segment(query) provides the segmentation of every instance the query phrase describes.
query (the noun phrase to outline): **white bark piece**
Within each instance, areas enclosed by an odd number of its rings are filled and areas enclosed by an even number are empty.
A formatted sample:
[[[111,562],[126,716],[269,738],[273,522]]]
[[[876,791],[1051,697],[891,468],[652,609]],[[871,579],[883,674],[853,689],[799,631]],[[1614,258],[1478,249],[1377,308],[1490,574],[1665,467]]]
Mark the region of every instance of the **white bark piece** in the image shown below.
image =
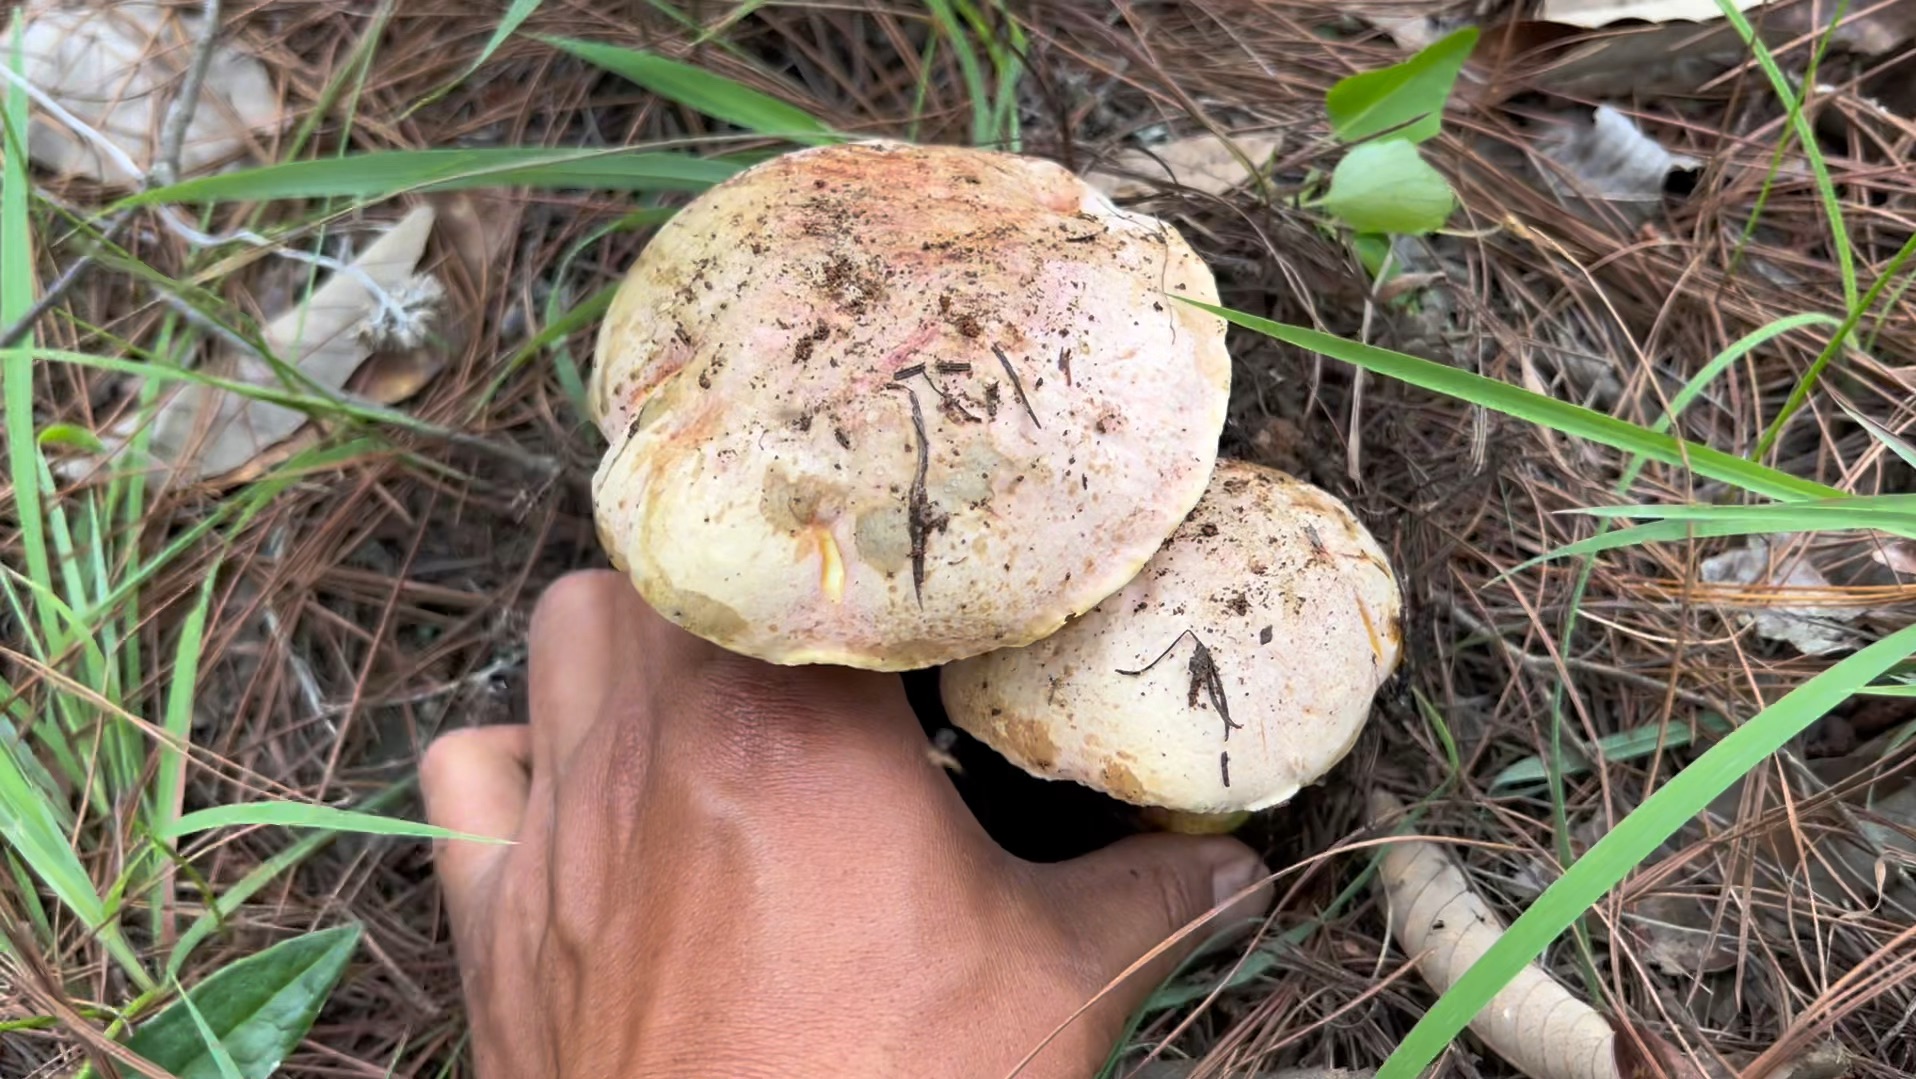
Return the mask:
[[[1536,17],[1544,21],[1586,28],[1598,28],[1626,19],[1657,23],[1675,21],[1706,22],[1721,18],[1721,10],[1714,0],[1545,0]],[[1763,0],[1743,0],[1735,5],[1740,12],[1761,6]]]
[[[1392,934],[1431,989],[1443,993],[1502,936],[1506,927],[1496,913],[1478,897],[1445,848],[1430,841],[1406,838],[1385,844],[1377,881],[1386,903]],[[1535,964],[1528,964],[1470,1022],[1470,1029],[1500,1056],[1532,1079],[1620,1079],[1615,1032],[1606,1019]],[[1374,791],[1369,802],[1374,821],[1396,816],[1404,806],[1387,792]]]
[[[1196,502],[1214,465],[1231,382],[1223,321],[1178,300],[1218,301],[1212,273],[1171,226],[1121,209],[1058,164],[979,149],[867,142],[796,151],[757,165],[702,194],[661,228],[629,272],[603,322],[588,399],[609,447],[594,481],[595,515],[603,547],[658,612],[728,650],[783,664],[825,663],[888,670],[926,667],[1043,637],[1129,581]]]
[[[42,0],[26,7],[23,40],[23,77],[96,134],[90,135],[37,102],[29,127],[29,151],[35,162],[58,172],[121,185],[136,184],[157,162],[165,116],[193,58],[200,16],[144,0],[94,0],[88,4]],[[199,100],[181,146],[180,176],[190,176],[245,156],[253,138],[278,124],[282,106],[267,70],[256,58],[223,44],[215,44]]]

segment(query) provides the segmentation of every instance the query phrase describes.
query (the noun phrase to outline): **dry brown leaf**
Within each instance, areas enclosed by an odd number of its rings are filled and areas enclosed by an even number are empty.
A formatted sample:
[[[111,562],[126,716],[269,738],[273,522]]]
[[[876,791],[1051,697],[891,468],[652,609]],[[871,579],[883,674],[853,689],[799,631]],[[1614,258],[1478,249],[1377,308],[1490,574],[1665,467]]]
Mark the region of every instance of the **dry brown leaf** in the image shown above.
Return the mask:
[[[488,285],[498,280],[500,264],[511,246],[519,237],[521,203],[516,199],[455,191],[432,198],[441,236],[462,266],[466,279],[480,295],[484,295]]]
[[[23,40],[23,77],[112,146],[112,151],[37,103],[29,128],[29,151],[36,162],[67,175],[81,175],[107,183],[130,184],[139,181],[156,163],[166,114],[194,54],[200,17],[145,0],[77,5],[41,0],[26,7]],[[244,155],[257,135],[276,125],[281,115],[280,101],[266,68],[255,58],[225,45],[215,44],[199,100],[181,146],[180,175],[193,175]]]
[[[416,273],[435,219],[433,209],[421,205],[392,226],[350,264],[356,272],[336,272],[298,306],[274,319],[262,335],[274,355],[297,369],[303,378],[327,390],[342,390],[376,351],[384,350],[405,359],[380,376],[368,395],[387,404],[412,394],[436,371],[443,360],[419,355],[429,351],[426,324],[444,294],[436,278]],[[161,471],[160,482],[186,482],[234,473],[245,479],[298,448],[285,445],[309,420],[303,411],[194,383],[177,383],[161,398],[148,451]],[[273,365],[256,356],[229,354],[208,370],[236,381],[279,389],[286,385]],[[139,421],[136,416],[105,436],[110,446],[122,449]],[[389,298],[386,303],[368,287],[368,280]]]
[[[1701,973],[1715,973],[1733,968],[1737,961],[1737,941],[1732,924],[1721,921],[1712,906],[1697,897],[1656,892],[1632,902],[1622,911],[1619,928],[1631,937],[1642,956],[1665,974],[1677,979],[1692,978]]]
[[[1788,605],[1787,591],[1764,602],[1737,603],[1725,602],[1721,605],[1738,611],[1737,620],[1752,626],[1758,635],[1787,643],[1808,655],[1823,655],[1856,646],[1859,638],[1845,626],[1868,613],[1867,608],[1830,605]],[[1744,546],[1708,558],[1698,567],[1701,580],[1714,584],[1754,585],[1761,589],[1794,590],[1829,590],[1832,586],[1826,577],[1805,558],[1773,554],[1767,540],[1752,537]]]
[[[1210,133],[1179,139],[1150,148],[1125,150],[1114,157],[1109,165],[1089,171],[1084,179],[1108,197],[1118,199],[1145,196],[1169,187],[1180,187],[1219,196],[1252,179],[1253,173],[1247,170],[1245,160],[1260,170],[1283,140],[1275,135],[1253,134],[1235,136],[1228,142]]]
[[[1387,907],[1392,934],[1432,990],[1443,993],[1506,931],[1501,918],[1474,892],[1446,849],[1433,842],[1405,838],[1384,845],[1377,881]],[[1471,1021],[1470,1029],[1504,1059],[1533,1079],[1621,1079],[1615,1032],[1604,1017],[1535,964],[1526,965]],[[1387,792],[1373,791],[1370,805],[1373,821],[1400,815],[1403,805]]]

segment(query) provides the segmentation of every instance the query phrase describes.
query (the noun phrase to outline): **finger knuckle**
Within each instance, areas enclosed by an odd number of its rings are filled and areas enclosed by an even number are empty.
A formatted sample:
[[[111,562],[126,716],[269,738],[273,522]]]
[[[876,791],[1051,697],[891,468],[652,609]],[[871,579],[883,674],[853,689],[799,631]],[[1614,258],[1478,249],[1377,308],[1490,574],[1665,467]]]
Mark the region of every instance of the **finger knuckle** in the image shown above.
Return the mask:
[[[460,772],[463,761],[469,757],[478,734],[478,728],[464,728],[441,733],[428,744],[420,759],[419,768],[421,785],[429,789],[440,786]]]
[[[532,623],[535,633],[540,627],[571,625],[604,619],[614,589],[629,587],[622,576],[610,570],[584,570],[570,573],[555,581],[545,589],[534,608]]]

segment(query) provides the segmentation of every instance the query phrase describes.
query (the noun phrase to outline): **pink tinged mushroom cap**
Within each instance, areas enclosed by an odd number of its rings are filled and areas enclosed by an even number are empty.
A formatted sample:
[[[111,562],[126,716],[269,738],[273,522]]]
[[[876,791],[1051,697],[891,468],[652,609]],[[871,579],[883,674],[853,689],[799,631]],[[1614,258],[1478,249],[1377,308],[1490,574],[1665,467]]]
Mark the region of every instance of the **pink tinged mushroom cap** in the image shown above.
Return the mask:
[[[1215,279],[1175,230],[1155,218],[1121,210],[1061,166],[1005,153],[881,142],[808,149],[762,163],[708,191],[661,227],[623,283],[601,328],[589,402],[610,445],[594,480],[595,515],[603,546],[663,615],[724,648],[781,664],[828,663],[889,671],[930,666],[1042,638],[1128,582],[1198,500],[1214,464],[1231,382],[1224,322],[1173,297],[1216,303]]]
[[[1321,777],[1349,752],[1368,716],[1375,692],[1397,666],[1401,643],[1400,594],[1383,551],[1346,506],[1322,491],[1271,468],[1220,459],[1204,498],[1134,580],[1059,632],[1025,647],[997,651],[946,666],[941,673],[941,694],[951,720],[1033,775],[1075,781],[1134,804],[1210,814],[1269,808]]]

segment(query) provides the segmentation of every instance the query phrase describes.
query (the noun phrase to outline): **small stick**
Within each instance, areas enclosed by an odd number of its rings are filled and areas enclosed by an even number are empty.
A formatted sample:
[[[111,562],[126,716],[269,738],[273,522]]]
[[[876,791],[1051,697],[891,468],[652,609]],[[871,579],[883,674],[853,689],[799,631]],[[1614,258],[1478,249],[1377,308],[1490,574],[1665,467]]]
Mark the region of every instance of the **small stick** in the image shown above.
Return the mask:
[[[1042,429],[1042,425],[1029,401],[1020,379],[1006,353],[998,345],[992,344],[992,349],[1012,384],[1017,398],[1035,425]]]

